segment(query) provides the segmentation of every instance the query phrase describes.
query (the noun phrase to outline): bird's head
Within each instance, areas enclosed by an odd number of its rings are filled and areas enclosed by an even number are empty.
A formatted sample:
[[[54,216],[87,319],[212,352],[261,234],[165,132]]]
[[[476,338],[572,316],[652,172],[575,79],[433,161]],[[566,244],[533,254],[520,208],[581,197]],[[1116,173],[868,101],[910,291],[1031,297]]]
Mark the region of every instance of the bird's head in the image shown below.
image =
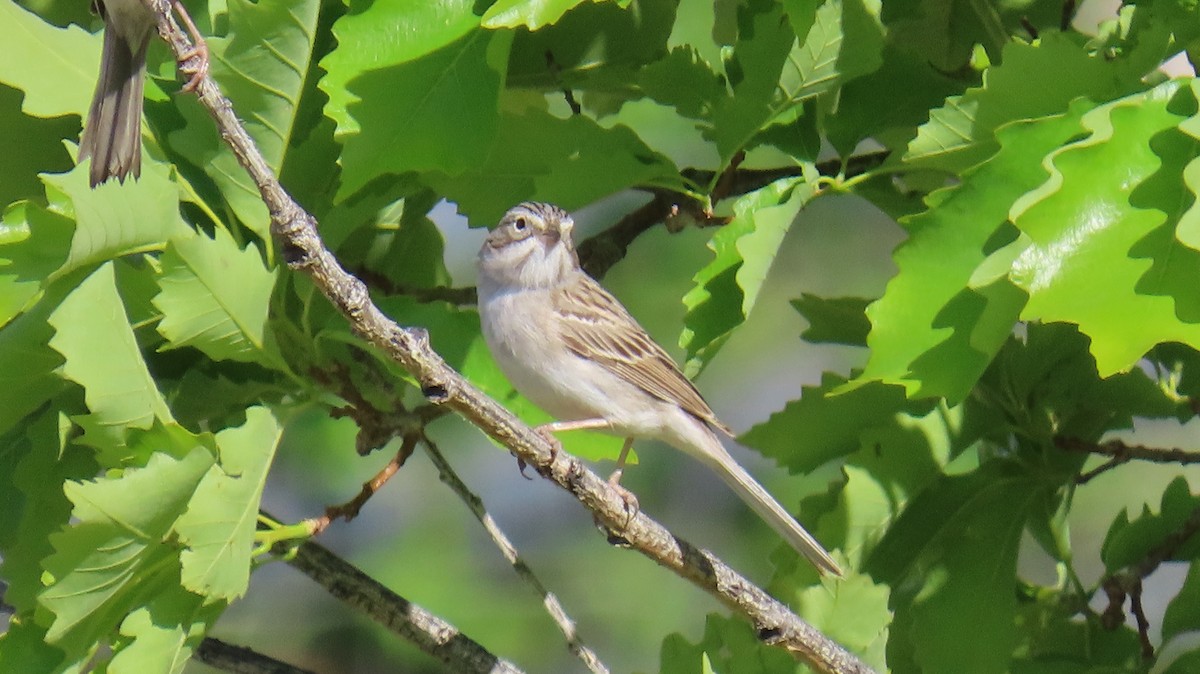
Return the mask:
[[[554,205],[526,201],[510,209],[486,239],[479,253],[478,264],[481,275],[498,285],[534,288],[555,286],[580,268],[572,239],[574,222],[565,211]]]

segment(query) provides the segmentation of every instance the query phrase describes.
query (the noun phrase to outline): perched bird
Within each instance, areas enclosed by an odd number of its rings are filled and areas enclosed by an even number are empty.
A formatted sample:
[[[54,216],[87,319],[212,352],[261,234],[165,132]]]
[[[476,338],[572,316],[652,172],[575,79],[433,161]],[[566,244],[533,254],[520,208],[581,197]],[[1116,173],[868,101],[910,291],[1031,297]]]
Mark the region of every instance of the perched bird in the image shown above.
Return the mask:
[[[94,0],[94,6],[105,22],[100,71],[79,147],[79,162],[91,157],[89,180],[92,188],[113,177],[123,183],[127,176],[139,177],[141,168],[141,128],[147,47],[156,25],[155,17],[143,0]],[[173,7],[191,34],[196,46],[183,58],[200,57],[183,91],[193,91],[208,69],[207,49],[190,17],[180,3],[172,2]]]
[[[843,575],[833,558],[727,453],[716,432],[732,435],[669,356],[615,298],[582,270],[572,240],[573,220],[557,206],[525,202],[511,209],[487,238],[478,257],[479,308],[484,337],[499,366],[520,392],[560,421],[541,427],[549,433],[589,427],[627,438],[613,480],[619,479],[622,464],[634,437],[661,440],[700,460],[720,475],[740,497],[797,550],[822,571]]]

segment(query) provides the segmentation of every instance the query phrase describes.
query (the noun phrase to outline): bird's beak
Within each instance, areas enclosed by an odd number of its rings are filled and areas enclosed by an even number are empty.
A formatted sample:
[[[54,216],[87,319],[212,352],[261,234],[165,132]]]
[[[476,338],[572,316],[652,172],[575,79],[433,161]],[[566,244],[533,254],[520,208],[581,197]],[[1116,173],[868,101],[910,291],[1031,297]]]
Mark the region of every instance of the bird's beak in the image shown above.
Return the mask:
[[[547,247],[551,247],[557,244],[562,238],[561,230],[556,228],[548,228],[539,233],[539,238],[545,243]]]
[[[573,250],[573,230],[574,224],[573,219],[568,217],[561,220],[560,225],[556,233],[558,239],[565,241],[568,248]]]

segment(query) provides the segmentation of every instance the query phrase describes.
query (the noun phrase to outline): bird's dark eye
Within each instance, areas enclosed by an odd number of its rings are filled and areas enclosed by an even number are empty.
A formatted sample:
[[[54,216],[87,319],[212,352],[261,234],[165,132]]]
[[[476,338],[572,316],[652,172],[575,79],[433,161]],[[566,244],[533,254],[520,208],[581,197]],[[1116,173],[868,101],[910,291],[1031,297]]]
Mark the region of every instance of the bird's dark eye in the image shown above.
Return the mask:
[[[518,232],[522,232],[526,230],[529,225],[524,217],[519,217],[515,219],[513,225],[514,229]]]

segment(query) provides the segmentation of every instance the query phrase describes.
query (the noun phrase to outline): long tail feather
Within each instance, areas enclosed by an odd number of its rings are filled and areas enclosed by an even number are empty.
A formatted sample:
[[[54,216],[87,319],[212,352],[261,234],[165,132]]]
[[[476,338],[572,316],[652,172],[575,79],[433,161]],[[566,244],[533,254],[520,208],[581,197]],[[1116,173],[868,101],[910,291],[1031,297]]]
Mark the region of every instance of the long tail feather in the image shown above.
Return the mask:
[[[840,577],[844,575],[839,566],[817,540],[798,523],[764,488],[729,455],[716,436],[710,432],[709,437],[711,441],[703,454],[696,455],[718,474],[738,495],[752,509],[796,550],[811,562],[821,571]]]

